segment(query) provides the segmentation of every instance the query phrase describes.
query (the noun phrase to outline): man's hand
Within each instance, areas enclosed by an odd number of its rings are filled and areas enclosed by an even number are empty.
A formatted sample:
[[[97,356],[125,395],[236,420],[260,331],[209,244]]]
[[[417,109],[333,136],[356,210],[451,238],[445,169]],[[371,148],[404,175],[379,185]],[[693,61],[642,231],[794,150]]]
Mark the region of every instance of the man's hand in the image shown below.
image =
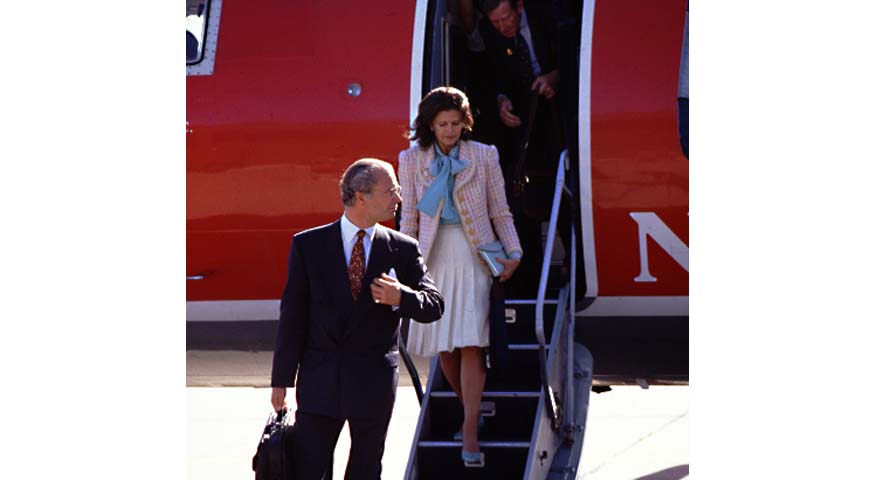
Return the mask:
[[[371,292],[374,299],[375,303],[393,306],[400,306],[401,298],[401,290],[402,284],[396,279],[383,272],[379,277],[374,279],[371,285]]]
[[[498,257],[497,256],[496,260],[503,265],[503,271],[499,275],[499,281],[504,282],[508,280],[521,263],[521,260],[517,259],[506,259]]]
[[[275,411],[278,412],[286,407],[285,397],[286,395],[286,388],[277,388],[272,388],[271,403]]]
[[[499,116],[502,122],[508,127],[513,128],[521,125],[521,121],[520,118],[512,113],[513,105],[509,98],[503,95],[499,95],[498,100],[498,106]]]
[[[558,68],[555,70],[537,77],[532,85],[531,90],[543,96],[547,99],[551,99],[558,92],[559,74]]]

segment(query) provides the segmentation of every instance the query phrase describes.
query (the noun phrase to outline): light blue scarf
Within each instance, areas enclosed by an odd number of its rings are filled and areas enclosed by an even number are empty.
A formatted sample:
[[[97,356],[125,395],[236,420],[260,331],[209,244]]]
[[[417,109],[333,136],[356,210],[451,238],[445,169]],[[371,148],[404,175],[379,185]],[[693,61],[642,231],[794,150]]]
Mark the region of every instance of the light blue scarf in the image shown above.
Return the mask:
[[[416,206],[422,212],[434,217],[441,201],[450,201],[445,203],[441,218],[458,221],[459,217],[452,200],[452,194],[456,174],[468,166],[469,162],[458,159],[459,144],[450,151],[449,155],[444,155],[440,150],[437,143],[434,144],[435,158],[430,162],[429,173],[434,179]]]

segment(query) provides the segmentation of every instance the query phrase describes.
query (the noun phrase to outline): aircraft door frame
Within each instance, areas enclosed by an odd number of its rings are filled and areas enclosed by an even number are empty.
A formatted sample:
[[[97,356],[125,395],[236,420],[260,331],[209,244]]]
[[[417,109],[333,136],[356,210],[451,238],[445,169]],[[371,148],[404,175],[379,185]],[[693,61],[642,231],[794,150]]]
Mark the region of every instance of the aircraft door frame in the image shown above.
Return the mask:
[[[688,245],[683,240],[688,232],[688,161],[681,148],[677,123],[677,76],[672,87],[670,77],[678,75],[687,17],[685,3],[586,0],[583,5],[579,64],[578,129],[578,148],[580,195],[580,217],[587,297],[594,299],[594,303],[577,314],[581,316],[688,316]],[[671,140],[669,125],[669,117],[673,120],[675,140]],[[644,53],[659,55],[655,60],[649,61]],[[677,54],[671,51],[677,35]]]
[[[438,12],[444,12],[448,9],[446,0],[417,0],[415,11],[411,65],[410,116],[409,121],[411,126],[417,115],[419,103],[428,92],[435,87],[448,85],[450,77],[450,64],[449,60],[451,53],[449,49],[449,23],[443,13],[438,17]]]
[[[578,150],[580,205],[579,209],[581,230],[583,240],[581,245],[584,261],[586,289],[585,297],[594,298],[598,295],[598,283],[595,250],[595,240],[593,220],[593,202],[591,171],[591,153],[590,108],[592,43],[595,0],[584,1],[581,28],[578,92]]]

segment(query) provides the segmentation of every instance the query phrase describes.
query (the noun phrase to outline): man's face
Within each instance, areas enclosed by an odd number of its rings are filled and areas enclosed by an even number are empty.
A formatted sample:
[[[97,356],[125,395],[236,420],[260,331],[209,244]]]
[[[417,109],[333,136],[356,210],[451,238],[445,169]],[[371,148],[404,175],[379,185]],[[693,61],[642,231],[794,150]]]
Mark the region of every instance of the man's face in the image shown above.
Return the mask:
[[[511,5],[512,0],[507,0],[502,2],[493,10],[487,14],[488,18],[495,29],[503,36],[507,38],[512,38],[517,34],[519,27],[519,22],[522,11],[522,6],[520,3],[517,9]]]
[[[402,202],[401,193],[401,189],[397,182],[393,173],[382,170],[376,172],[376,182],[369,193],[363,195],[363,201],[365,212],[372,223],[394,219],[398,204]]]

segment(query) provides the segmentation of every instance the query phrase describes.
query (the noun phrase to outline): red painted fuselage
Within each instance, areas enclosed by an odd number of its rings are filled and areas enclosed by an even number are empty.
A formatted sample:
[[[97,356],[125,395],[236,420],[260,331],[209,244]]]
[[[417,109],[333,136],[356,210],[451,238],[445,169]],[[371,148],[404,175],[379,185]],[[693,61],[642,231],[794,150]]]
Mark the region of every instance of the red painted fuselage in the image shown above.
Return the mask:
[[[411,100],[421,98],[423,85],[414,73],[428,63],[429,39],[422,40],[426,13],[424,2],[379,0],[369,2],[263,1],[256,7],[247,2],[223,0],[219,20],[209,19],[216,30],[212,74],[187,75],[187,300],[192,303],[273,302],[275,307],[284,286],[291,236],[300,230],[334,221],[342,211],[337,183],[343,170],[356,159],[373,156],[397,164],[397,154],[409,145],[403,135],[410,123]],[[586,312],[598,316],[687,315],[689,222],[688,161],[680,147],[678,131],[678,89],[687,2],[672,0],[601,0],[583,3],[579,85],[560,88],[578,90],[579,151],[583,245],[587,294],[596,301]],[[225,304],[221,318],[198,316],[190,306],[189,320],[262,320]]]
[[[353,160],[368,156],[394,161],[407,144],[402,134],[407,124],[413,4],[388,0],[368,2],[368,8],[341,7],[337,2],[261,1],[257,8],[247,2],[225,0],[222,7],[213,75],[187,76],[187,275],[200,278],[187,281],[187,300],[278,300],[284,283],[291,235],[301,230],[333,221],[342,211],[338,187],[339,175]],[[349,84],[359,83],[362,93],[355,98],[346,92]]]

